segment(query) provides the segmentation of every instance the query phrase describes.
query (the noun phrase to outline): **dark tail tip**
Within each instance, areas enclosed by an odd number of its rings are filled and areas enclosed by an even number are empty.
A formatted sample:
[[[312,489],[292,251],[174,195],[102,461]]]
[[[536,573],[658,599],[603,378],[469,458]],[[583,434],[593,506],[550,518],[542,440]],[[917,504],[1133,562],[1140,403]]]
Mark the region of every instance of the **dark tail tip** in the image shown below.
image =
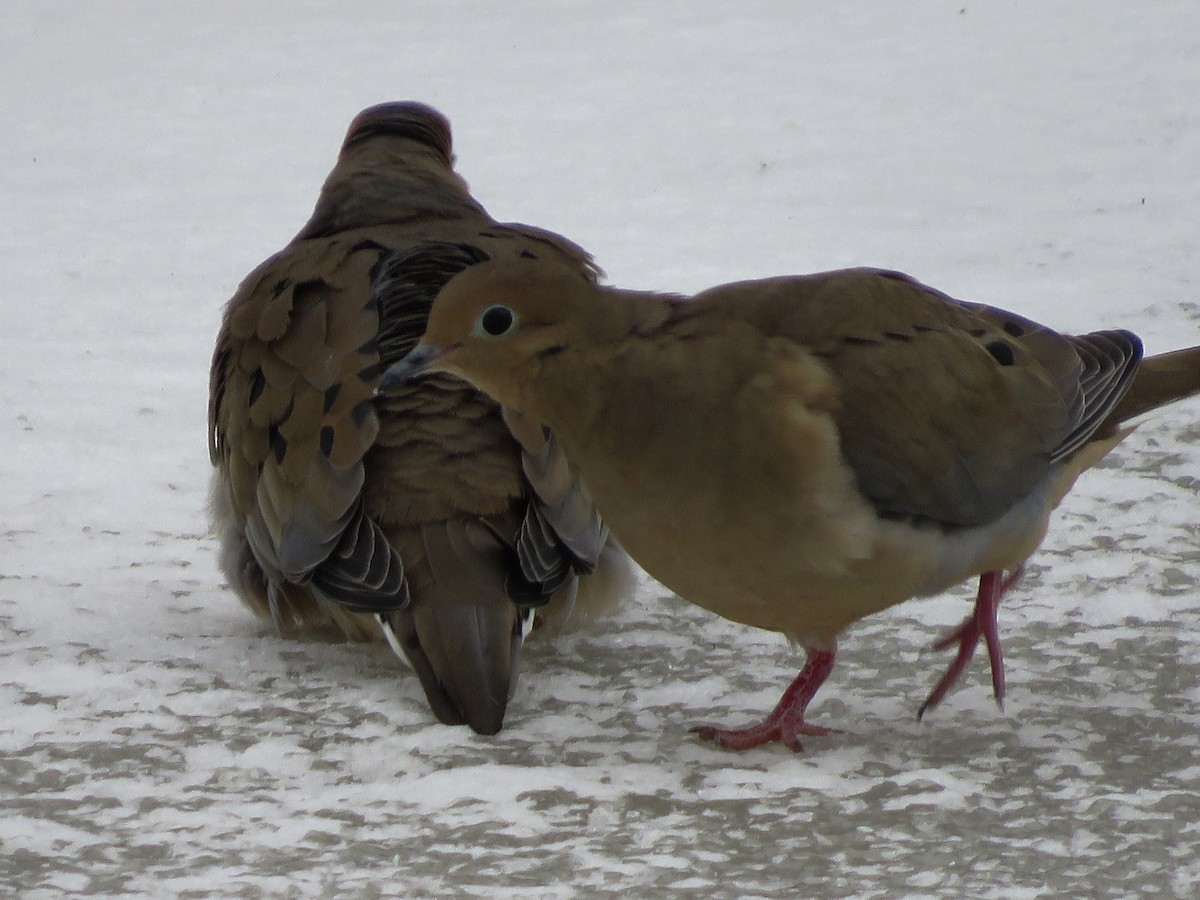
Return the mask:
[[[431,709],[440,721],[449,725],[466,724],[480,735],[494,735],[502,729],[510,692],[515,680],[521,642],[516,626],[516,607],[506,610],[468,603],[418,603],[415,609],[396,612],[388,617],[404,653],[418,676]]]

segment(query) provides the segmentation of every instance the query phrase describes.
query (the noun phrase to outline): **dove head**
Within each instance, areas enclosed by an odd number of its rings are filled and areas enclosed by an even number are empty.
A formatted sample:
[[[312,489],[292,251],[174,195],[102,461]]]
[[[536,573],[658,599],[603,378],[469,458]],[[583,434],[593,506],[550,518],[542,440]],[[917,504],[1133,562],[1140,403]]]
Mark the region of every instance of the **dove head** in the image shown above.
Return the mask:
[[[345,230],[384,225],[415,218],[450,219],[486,214],[470,195],[466,182],[452,169],[454,161],[450,123],[439,111],[420,103],[407,101],[380,104],[363,110],[354,118],[347,131],[336,164],[326,180],[310,220],[298,234],[296,240],[326,237]]]
[[[539,259],[516,259],[484,262],[464,270],[445,285],[434,302],[423,337],[410,353],[385,372],[378,389],[385,394],[415,376],[428,372],[446,372],[457,375],[500,402],[522,409],[521,388],[539,375],[546,360],[578,344],[581,338],[595,339],[605,331],[604,302],[598,302],[601,289],[577,270]]]
[[[343,154],[355,147],[379,137],[403,138],[415,141],[434,151],[447,169],[453,166],[451,127],[448,120],[437,110],[424,104],[410,101],[377,104],[361,111],[350,124],[342,148]]]

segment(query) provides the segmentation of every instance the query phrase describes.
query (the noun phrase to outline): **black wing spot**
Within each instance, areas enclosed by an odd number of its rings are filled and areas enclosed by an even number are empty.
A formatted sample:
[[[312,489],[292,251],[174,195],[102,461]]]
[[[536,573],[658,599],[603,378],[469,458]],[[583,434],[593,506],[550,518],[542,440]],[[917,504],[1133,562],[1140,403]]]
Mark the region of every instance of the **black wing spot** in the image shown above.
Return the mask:
[[[332,426],[326,425],[321,428],[319,437],[320,443],[320,448],[323,455],[328,458],[331,455],[334,443],[335,432]]]
[[[286,455],[288,443],[286,438],[279,431],[278,425],[274,424],[269,426],[268,435],[269,444],[274,454],[275,460],[277,464],[282,464]]]
[[[328,413],[333,407],[342,388],[342,384],[338,382],[332,385],[324,391],[323,408],[323,413]]]
[[[843,343],[854,345],[861,345],[865,346],[870,345],[874,345],[878,343],[876,340],[852,336],[847,336],[842,339]]]
[[[372,414],[374,409],[372,401],[368,400],[364,400],[354,406],[350,412],[352,422],[356,428],[362,428]]]
[[[252,377],[248,405],[253,406],[261,396],[265,388],[266,382],[266,378],[260,366],[255,371]]]
[[[1008,321],[1003,325],[1003,329],[1010,335],[1016,337],[1020,337],[1025,334],[1025,329],[1020,325],[1014,322]]]
[[[905,342],[913,341],[913,336],[909,334],[887,331],[885,335],[888,339]]]
[[[1011,346],[1006,342],[997,340],[986,345],[986,349],[1001,366],[1010,366],[1014,364],[1015,359],[1015,355]]]
[[[531,251],[527,249],[523,249],[519,255],[521,258],[535,260],[539,258]]]
[[[294,304],[298,307],[303,307],[321,298],[329,290],[330,285],[322,279],[316,278],[296,283],[293,289]]]

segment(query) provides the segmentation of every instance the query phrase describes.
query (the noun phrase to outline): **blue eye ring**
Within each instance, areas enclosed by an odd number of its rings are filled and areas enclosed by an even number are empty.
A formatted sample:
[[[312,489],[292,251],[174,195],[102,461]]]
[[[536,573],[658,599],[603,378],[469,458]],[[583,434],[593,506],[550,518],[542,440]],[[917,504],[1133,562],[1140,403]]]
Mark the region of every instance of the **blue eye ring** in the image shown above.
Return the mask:
[[[480,315],[477,324],[477,330],[482,334],[493,337],[499,337],[511,331],[517,325],[517,317],[515,312],[510,308],[501,304],[493,304],[485,309]]]

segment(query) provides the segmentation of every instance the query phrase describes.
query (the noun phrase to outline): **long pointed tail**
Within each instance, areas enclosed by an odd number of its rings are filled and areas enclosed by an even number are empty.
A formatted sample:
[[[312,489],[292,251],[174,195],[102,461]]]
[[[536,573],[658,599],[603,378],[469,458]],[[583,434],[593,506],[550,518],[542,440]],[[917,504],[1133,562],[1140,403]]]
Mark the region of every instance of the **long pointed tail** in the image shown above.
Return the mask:
[[[1200,345],[1146,358],[1139,367],[1131,387],[1109,416],[1108,423],[1119,424],[1156,408],[1200,393]]]

